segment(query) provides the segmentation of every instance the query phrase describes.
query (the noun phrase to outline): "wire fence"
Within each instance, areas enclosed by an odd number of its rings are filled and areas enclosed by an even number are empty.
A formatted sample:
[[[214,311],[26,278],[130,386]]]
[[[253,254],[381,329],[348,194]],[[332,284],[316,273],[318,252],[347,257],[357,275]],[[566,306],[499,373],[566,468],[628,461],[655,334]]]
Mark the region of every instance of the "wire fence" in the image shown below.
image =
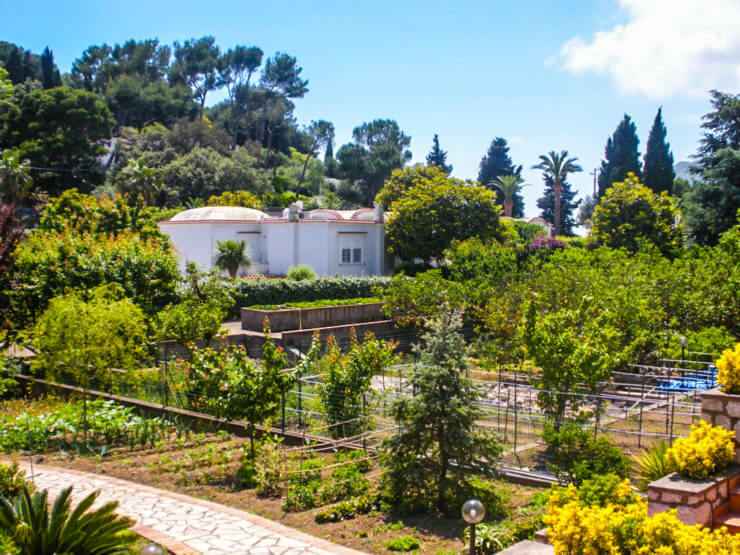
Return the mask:
[[[717,386],[716,370],[710,363],[697,360],[664,360],[655,365],[630,365],[630,372],[614,372],[610,381],[598,384],[594,387],[576,386],[569,391],[548,391],[539,385],[537,374],[517,366],[502,368],[493,372],[473,371],[470,377],[480,393],[478,428],[497,434],[506,446],[503,464],[511,467],[547,471],[549,465],[542,433],[556,422],[543,408],[543,400],[556,398],[563,401],[563,417],[577,421],[596,436],[606,436],[617,446],[627,453],[689,435],[690,427],[701,418],[700,392]],[[342,391],[331,395],[327,393],[324,374],[301,375],[282,395],[280,405],[273,427],[319,441],[312,449],[335,448],[338,442],[349,448],[375,450],[386,437],[399,430],[391,409],[396,400],[415,396],[413,376],[425,369],[417,363],[393,365],[372,378],[367,391]],[[203,412],[203,398],[189,391],[187,385],[188,377],[181,366],[165,358],[155,369],[138,372],[128,378],[118,377],[109,384],[90,382],[88,388],[173,407]],[[71,385],[81,385],[62,378],[58,381]]]

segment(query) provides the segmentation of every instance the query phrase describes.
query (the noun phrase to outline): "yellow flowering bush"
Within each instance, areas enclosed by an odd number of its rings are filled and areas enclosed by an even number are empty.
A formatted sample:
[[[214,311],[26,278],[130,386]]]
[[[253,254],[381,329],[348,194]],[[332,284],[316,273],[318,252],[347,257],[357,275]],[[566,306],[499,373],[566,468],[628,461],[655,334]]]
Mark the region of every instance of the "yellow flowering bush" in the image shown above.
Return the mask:
[[[728,555],[740,552],[740,536],[732,536],[724,528],[712,531],[700,526],[688,526],[679,521],[675,510],[657,514],[652,517],[647,517],[647,504],[630,490],[629,481],[625,480],[617,485],[613,492],[615,503],[604,503],[589,505],[582,489],[578,490],[572,485],[567,488],[557,488],[551,493],[547,513],[543,518],[547,528],[548,535],[556,554],[567,554],[578,553],[586,555],[616,554],[703,555]]]
[[[734,451],[734,432],[701,421],[698,426],[692,426],[689,438],[680,438],[676,440],[666,454],[666,461],[684,477],[700,479],[706,478],[711,474],[727,467],[733,459]]]
[[[722,391],[726,393],[735,394],[740,393],[740,343],[737,343],[734,349],[728,349],[723,352],[721,357],[716,364],[719,372],[718,376]]]

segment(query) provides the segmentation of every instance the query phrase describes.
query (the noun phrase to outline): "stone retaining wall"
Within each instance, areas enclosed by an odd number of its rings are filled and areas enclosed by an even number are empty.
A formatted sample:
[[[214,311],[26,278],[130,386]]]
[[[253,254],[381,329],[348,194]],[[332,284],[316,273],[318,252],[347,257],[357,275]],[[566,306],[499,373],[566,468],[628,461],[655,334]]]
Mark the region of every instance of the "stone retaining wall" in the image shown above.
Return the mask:
[[[331,306],[312,308],[289,308],[271,311],[247,308],[241,308],[242,329],[261,332],[265,316],[270,322],[271,331],[281,331],[320,328],[325,327],[368,322],[382,319],[381,310],[382,302],[375,303],[364,303],[351,305]]]
[[[653,482],[648,486],[648,512],[649,516],[676,508],[679,520],[689,525],[699,524],[704,525],[711,525],[715,514],[723,505],[730,502],[730,491],[740,484],[740,466],[734,465],[708,479],[700,480],[683,478],[674,473]]]
[[[735,448],[734,463],[740,463],[740,395],[728,395],[716,389],[701,394],[702,410],[702,418],[712,424],[735,432]]]

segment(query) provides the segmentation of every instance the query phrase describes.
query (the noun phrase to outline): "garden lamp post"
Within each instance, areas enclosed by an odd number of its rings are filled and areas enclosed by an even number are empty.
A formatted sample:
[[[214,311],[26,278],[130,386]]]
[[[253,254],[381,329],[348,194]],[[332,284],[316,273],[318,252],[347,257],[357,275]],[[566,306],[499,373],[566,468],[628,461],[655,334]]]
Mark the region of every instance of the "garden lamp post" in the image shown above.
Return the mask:
[[[152,544],[142,548],[139,555],[164,555],[163,549],[156,545]]]
[[[685,336],[681,336],[679,339],[681,345],[682,353],[682,361],[685,361],[685,348],[687,344],[687,339]]]
[[[466,523],[470,524],[470,542],[469,551],[470,555],[475,555],[475,525],[481,522],[485,516],[485,507],[478,499],[470,499],[463,504],[462,509],[462,517]]]

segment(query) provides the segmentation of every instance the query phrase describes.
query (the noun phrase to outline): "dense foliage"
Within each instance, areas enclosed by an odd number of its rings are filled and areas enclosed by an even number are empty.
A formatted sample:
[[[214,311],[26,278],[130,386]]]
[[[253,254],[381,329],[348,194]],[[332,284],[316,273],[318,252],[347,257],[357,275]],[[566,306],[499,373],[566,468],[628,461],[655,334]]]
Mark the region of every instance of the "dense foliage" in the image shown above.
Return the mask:
[[[597,245],[604,245],[614,248],[624,248],[634,253],[646,244],[654,245],[665,255],[675,255],[680,251],[682,239],[680,228],[677,224],[678,211],[673,200],[664,192],[656,194],[642,184],[634,174],[629,174],[623,182],[615,182],[603,195],[593,214],[591,234],[588,239]]]
[[[376,287],[385,288],[391,279],[386,277],[351,277],[322,278],[299,281],[280,279],[250,280],[246,279],[239,282],[235,285],[233,292],[235,307],[261,305],[281,304],[285,302],[313,301],[328,298],[337,299],[367,297],[372,296]]]
[[[722,389],[725,393],[736,394],[740,393],[740,343],[737,343],[734,349],[728,349],[723,352],[721,358],[717,361],[718,375],[718,379]]]
[[[87,387],[94,381],[102,385],[110,386],[115,380],[113,374],[117,372],[126,373],[141,366],[148,354],[148,336],[143,312],[127,298],[121,298],[119,289],[112,286],[100,286],[84,294],[72,293],[51,299],[47,308],[30,331],[32,347],[36,355],[32,363],[32,371],[36,374],[51,380],[62,381],[71,375],[77,384]]]
[[[391,205],[391,214],[386,225],[388,251],[405,260],[418,259],[427,261],[440,259],[445,249],[449,247],[453,240],[463,240],[473,237],[489,238],[497,236],[499,232],[499,211],[494,193],[481,187],[467,185],[459,180],[447,178],[434,180],[424,180],[416,183]]]
[[[734,432],[718,426],[713,426],[705,421],[700,421],[698,425],[692,427],[689,437],[676,439],[666,454],[666,461],[681,475],[688,478],[700,479],[707,478],[714,473],[723,470],[732,462],[734,454]]]

